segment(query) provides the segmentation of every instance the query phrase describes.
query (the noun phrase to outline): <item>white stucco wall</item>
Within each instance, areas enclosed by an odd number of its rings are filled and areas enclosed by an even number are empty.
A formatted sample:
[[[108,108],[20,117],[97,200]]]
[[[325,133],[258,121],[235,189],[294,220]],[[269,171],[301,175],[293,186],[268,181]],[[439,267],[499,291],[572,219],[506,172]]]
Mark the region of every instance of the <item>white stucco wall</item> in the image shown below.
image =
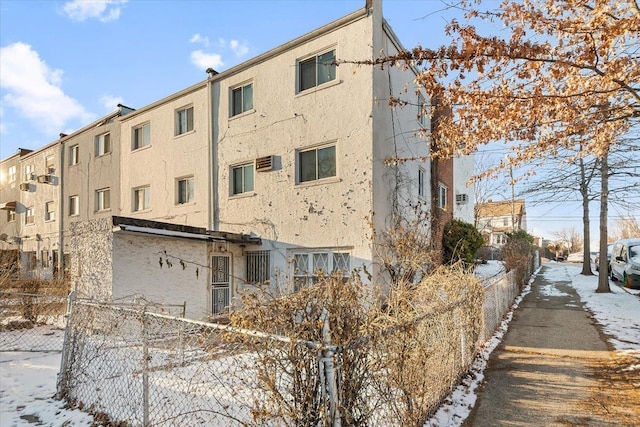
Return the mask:
[[[475,194],[473,184],[469,184],[469,179],[473,176],[474,170],[474,159],[472,154],[468,156],[454,157],[454,218],[470,224],[474,224],[474,214]],[[468,199],[467,203],[461,204],[455,202],[455,196],[459,194],[466,194]]]
[[[209,227],[210,198],[209,169],[209,112],[206,84],[198,84],[125,116],[121,120],[122,147],[121,156],[121,211],[123,216],[161,221],[200,227]],[[194,202],[177,205],[176,179],[189,176],[194,177]],[[181,135],[176,135],[176,110],[189,106],[193,107],[194,130]],[[149,185],[151,189],[150,209],[137,212],[133,211],[133,188]],[[146,123],[150,124],[150,145],[136,150],[132,150],[133,129]]]
[[[186,317],[202,320],[210,313],[209,276],[207,269],[201,266],[208,266],[207,243],[203,241],[169,237],[162,237],[120,231],[113,234],[113,300],[127,299],[133,295],[143,295],[148,302],[167,304],[182,304],[186,302]],[[169,268],[166,262],[167,254],[173,266]],[[181,265],[179,259],[185,260],[185,269]],[[159,262],[161,255],[163,259],[163,267]]]

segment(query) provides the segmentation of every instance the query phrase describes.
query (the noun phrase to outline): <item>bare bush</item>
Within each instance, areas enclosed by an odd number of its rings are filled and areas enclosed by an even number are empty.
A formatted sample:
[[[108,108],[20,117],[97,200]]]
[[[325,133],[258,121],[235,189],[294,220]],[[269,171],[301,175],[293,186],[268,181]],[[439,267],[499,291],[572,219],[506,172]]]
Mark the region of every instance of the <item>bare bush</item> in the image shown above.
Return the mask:
[[[510,236],[508,241],[502,249],[504,263],[506,272],[514,270],[516,275],[516,280],[520,287],[524,287],[527,283],[531,274],[534,257],[534,246],[527,236]]]

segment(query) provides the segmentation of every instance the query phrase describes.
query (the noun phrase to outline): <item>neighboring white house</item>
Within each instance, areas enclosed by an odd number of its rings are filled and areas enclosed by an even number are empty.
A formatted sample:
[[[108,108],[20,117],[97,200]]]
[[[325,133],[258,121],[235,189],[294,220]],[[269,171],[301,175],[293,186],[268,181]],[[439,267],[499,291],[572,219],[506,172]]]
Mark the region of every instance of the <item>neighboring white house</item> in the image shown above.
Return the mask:
[[[522,199],[517,199],[512,201],[508,200],[504,201],[490,201],[476,205],[477,215],[477,228],[483,236],[486,244],[493,246],[501,246],[507,243],[507,234],[519,230],[526,230],[526,218],[525,201]]]

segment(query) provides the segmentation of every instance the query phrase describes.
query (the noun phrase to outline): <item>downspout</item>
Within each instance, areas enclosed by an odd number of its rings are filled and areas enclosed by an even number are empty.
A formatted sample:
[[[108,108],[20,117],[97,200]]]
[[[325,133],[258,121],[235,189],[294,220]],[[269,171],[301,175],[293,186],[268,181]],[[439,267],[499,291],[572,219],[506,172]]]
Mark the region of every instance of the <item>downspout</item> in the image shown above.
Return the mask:
[[[59,157],[60,161],[59,186],[59,214],[58,225],[59,233],[58,244],[57,275],[64,274],[64,231],[64,198],[65,196],[64,189],[65,156],[65,147],[63,139],[66,135],[62,133],[60,135],[60,152]]]
[[[218,165],[217,158],[217,136],[215,130],[215,122],[216,118],[215,109],[213,103],[213,77],[219,73],[209,67],[206,71],[209,76],[207,82],[207,96],[209,112],[207,133],[208,141],[208,171],[209,175],[208,190],[208,205],[210,209],[210,214],[208,220],[208,229],[215,231],[219,231],[218,197],[218,179],[217,169]]]

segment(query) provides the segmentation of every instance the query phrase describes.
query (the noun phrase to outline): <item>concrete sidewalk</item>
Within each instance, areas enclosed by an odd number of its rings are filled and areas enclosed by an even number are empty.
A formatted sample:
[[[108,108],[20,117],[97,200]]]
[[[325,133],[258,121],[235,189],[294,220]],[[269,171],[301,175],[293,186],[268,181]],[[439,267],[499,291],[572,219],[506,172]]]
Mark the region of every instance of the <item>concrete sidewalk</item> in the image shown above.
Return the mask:
[[[577,293],[567,282],[548,282],[543,276],[545,270],[554,266],[545,265],[532,285],[531,292],[525,297],[516,311],[502,342],[493,352],[485,372],[485,381],[479,392],[477,403],[463,426],[638,426],[637,409],[640,402],[632,402],[637,396],[628,383],[625,387],[617,387],[611,379],[617,365],[616,357],[588,313],[583,308]]]

